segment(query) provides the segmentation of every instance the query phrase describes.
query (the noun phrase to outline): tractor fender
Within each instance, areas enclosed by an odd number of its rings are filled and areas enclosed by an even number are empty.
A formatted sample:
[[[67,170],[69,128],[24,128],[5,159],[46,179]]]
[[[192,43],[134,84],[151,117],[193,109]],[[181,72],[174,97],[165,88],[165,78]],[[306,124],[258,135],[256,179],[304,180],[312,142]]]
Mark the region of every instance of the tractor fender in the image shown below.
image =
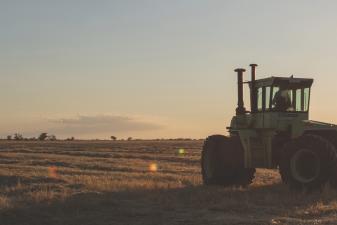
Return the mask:
[[[321,136],[323,136],[327,134],[331,135],[331,133],[333,133],[337,132],[337,125],[332,124],[328,123],[321,122],[310,120],[304,120],[300,122],[293,126],[292,133],[292,138],[297,138],[303,135],[308,134],[313,134]]]

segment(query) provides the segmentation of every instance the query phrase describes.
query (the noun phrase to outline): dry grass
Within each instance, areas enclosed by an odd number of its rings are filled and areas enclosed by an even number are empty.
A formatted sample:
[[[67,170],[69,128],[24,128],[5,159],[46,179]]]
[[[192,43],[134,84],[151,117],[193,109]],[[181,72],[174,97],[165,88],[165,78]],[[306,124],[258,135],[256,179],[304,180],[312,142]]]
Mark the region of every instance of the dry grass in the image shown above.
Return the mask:
[[[201,185],[199,162],[202,141],[163,141],[159,142],[143,141],[118,142],[8,142],[2,141],[0,145],[0,225],[18,224],[36,225],[41,224],[87,225],[102,224],[189,224],[193,225],[202,224],[337,224],[337,192],[328,188],[321,193],[306,194],[292,193],[282,185],[277,171],[269,170],[258,170],[254,184],[247,189],[237,188],[205,187]],[[186,153],[179,156],[179,149],[184,149]]]

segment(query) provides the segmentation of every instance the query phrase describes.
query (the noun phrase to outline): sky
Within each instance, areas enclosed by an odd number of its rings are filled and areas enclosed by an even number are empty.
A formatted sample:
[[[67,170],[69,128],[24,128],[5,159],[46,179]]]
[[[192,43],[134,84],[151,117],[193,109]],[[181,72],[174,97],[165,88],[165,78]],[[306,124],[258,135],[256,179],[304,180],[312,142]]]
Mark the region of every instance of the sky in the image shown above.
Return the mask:
[[[170,138],[181,137],[202,138],[215,133],[225,134],[236,107],[236,75],[233,70],[238,67],[249,69],[249,63],[258,63],[257,78],[272,76],[291,76],[315,79],[312,94],[310,119],[337,123],[337,107],[335,103],[337,75],[337,1],[300,0],[294,1],[246,0],[108,0],[65,0],[0,0],[0,103],[0,138],[18,132],[27,137],[37,136],[40,132],[47,132],[63,138],[72,136],[85,139],[108,138],[112,135],[122,138]],[[246,80],[250,73],[245,73]]]

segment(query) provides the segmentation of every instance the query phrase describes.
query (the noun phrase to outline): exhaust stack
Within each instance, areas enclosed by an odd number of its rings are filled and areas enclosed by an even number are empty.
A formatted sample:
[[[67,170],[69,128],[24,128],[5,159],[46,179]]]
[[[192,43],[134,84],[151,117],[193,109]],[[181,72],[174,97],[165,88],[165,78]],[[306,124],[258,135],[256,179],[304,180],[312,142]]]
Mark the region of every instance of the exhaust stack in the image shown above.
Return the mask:
[[[251,70],[251,111],[252,113],[256,113],[257,111],[257,92],[255,87],[256,75],[256,67],[259,65],[255,64],[250,64]]]
[[[240,68],[236,69],[235,72],[237,72],[238,80],[238,106],[236,110],[236,115],[244,115],[246,112],[246,110],[244,106],[243,95],[243,73],[247,70]]]

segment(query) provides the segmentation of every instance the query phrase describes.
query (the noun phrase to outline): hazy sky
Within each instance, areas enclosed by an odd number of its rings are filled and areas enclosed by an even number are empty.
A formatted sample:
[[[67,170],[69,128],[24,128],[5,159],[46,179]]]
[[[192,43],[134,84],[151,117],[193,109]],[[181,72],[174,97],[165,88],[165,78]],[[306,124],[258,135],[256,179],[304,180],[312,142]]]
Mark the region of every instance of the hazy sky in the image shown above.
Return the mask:
[[[337,123],[337,104],[335,98],[337,94],[337,1],[300,0],[296,1],[246,0],[221,1],[205,0],[124,0],[96,1],[0,0],[0,99],[1,103],[0,136],[19,132],[27,136],[34,136],[41,132],[49,132],[61,137],[75,136],[81,138],[107,138],[111,135],[122,137],[154,138],[159,137],[191,137],[200,138],[213,133],[224,133],[236,106],[236,78],[233,70],[237,67],[247,67],[251,62],[258,63],[258,78],[273,75],[315,77],[311,107],[311,119]]]

